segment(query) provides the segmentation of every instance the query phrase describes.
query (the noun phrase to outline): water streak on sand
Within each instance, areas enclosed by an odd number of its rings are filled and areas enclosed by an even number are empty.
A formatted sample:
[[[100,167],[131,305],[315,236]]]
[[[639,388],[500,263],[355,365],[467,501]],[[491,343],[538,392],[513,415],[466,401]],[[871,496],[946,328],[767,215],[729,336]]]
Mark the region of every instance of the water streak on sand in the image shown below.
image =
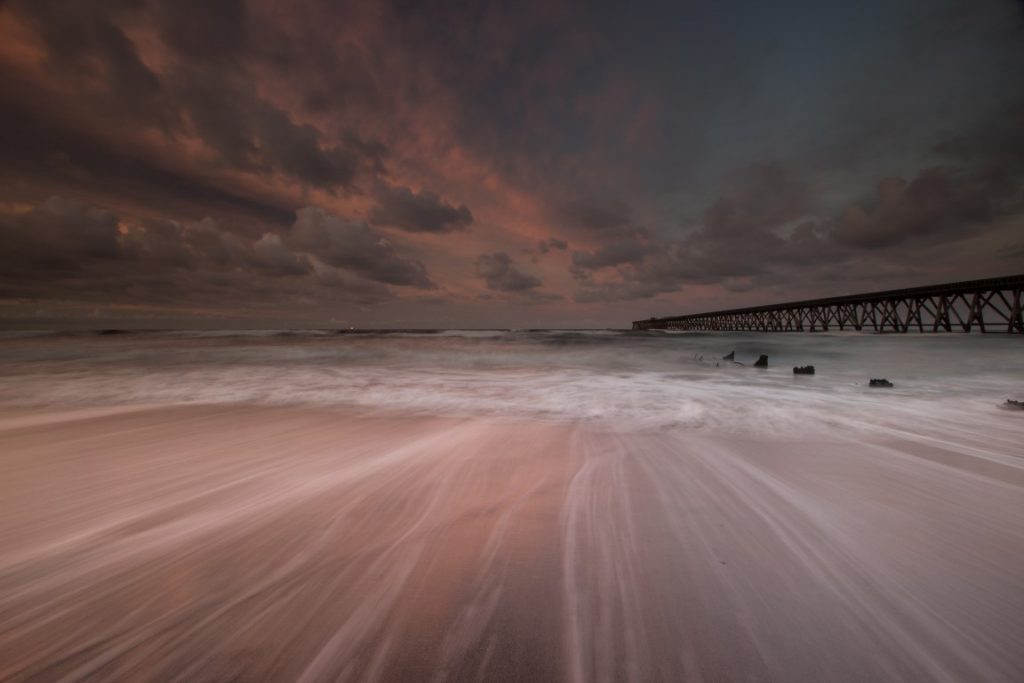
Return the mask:
[[[720,367],[693,358],[694,348],[727,345],[751,356],[750,338],[697,337],[661,346],[651,336],[530,334],[408,335],[392,340],[258,336],[123,336],[95,339],[6,339],[0,423],[0,681],[140,680],[573,680],[1016,681],[1024,667],[1024,435],[1019,416],[996,408],[998,394],[1023,377],[1013,347],[987,342],[988,361],[943,366],[956,355],[926,342],[912,350],[896,340],[819,340],[774,341],[773,357],[806,359],[827,370],[814,378]],[[896,390],[873,394],[852,380],[880,349],[905,353]],[[198,406],[175,400],[192,390],[213,401]],[[370,375],[383,383],[360,399]],[[275,398],[258,401],[259,385]]]

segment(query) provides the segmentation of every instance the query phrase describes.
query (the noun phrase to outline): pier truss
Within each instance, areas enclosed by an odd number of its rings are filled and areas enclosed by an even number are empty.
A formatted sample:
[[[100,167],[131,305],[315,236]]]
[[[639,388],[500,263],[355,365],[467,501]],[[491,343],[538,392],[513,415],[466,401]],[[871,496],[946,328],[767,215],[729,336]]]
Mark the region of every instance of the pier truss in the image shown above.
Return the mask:
[[[637,321],[633,322],[633,330],[661,329],[723,331],[801,332],[847,330],[885,332],[995,332],[1024,334],[1024,320],[1022,316],[1022,294],[1024,275],[1011,276],[777,304]]]

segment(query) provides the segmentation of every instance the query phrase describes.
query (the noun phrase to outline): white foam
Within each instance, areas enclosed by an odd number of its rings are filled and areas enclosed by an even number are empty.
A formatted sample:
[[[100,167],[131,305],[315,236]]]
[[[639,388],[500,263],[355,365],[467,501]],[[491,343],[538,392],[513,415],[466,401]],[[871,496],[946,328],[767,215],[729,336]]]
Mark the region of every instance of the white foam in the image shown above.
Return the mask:
[[[437,334],[334,335],[315,332],[282,337],[281,331],[187,335],[175,333],[96,337],[8,338],[0,341],[0,407],[255,403],[275,405],[346,405],[444,415],[486,415],[561,420],[607,420],[621,428],[656,429],[666,427],[747,434],[767,438],[797,438],[802,434],[903,435],[925,431],[992,444],[991,448],[1015,450],[1024,431],[1024,415],[997,409],[1023,385],[1024,369],[1017,338],[991,336],[709,335],[660,335],[602,331],[454,331]],[[866,383],[871,377],[889,377],[897,385],[892,389],[869,389]],[[810,363],[818,367],[816,376],[793,377],[791,367]],[[760,352],[770,355],[767,371],[749,367]],[[719,360],[733,349],[745,367]]]

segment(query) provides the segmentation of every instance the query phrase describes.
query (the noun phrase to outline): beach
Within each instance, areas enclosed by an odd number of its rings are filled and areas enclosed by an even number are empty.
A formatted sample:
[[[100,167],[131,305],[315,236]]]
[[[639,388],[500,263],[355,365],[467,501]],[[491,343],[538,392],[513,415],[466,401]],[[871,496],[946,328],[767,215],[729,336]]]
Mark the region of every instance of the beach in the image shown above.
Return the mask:
[[[359,680],[1015,681],[1024,667],[1024,422],[989,398],[1019,379],[1012,348],[999,341],[986,350],[991,361],[926,381],[920,369],[943,359],[932,340],[914,347],[893,394],[821,376],[799,384],[781,369],[766,373],[699,357],[701,350],[762,344],[758,339],[705,337],[665,342],[652,336],[512,338],[507,335],[377,340],[201,339],[7,339],[0,413],[0,680],[320,681]],[[771,352],[859,370],[865,356],[837,357],[844,340],[820,339],[814,353],[805,336]],[[548,357],[562,367],[562,390],[581,398],[554,411]],[[324,368],[350,368],[335,390],[344,400],[325,400]],[[658,373],[672,379],[654,399],[674,407],[644,410]],[[670,355],[622,355],[637,344]],[[358,399],[344,391],[369,376]],[[274,370],[276,386],[250,382]],[[928,381],[958,387],[940,395]],[[1003,363],[1002,373],[984,374],[991,362]],[[274,400],[254,399],[261,385]]]

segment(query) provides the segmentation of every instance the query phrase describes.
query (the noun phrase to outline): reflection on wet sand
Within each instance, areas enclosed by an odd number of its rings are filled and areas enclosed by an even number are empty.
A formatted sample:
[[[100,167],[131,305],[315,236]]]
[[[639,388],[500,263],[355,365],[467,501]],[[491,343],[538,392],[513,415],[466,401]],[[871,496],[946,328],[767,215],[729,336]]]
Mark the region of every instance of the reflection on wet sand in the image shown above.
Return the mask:
[[[1013,462],[996,466],[966,447],[827,439],[759,442],[672,430],[624,432],[587,423],[374,416],[334,411],[218,406],[123,411],[7,414],[0,416],[4,480],[0,497],[0,679],[5,680],[775,680],[1018,680],[1024,661],[1024,485]]]

